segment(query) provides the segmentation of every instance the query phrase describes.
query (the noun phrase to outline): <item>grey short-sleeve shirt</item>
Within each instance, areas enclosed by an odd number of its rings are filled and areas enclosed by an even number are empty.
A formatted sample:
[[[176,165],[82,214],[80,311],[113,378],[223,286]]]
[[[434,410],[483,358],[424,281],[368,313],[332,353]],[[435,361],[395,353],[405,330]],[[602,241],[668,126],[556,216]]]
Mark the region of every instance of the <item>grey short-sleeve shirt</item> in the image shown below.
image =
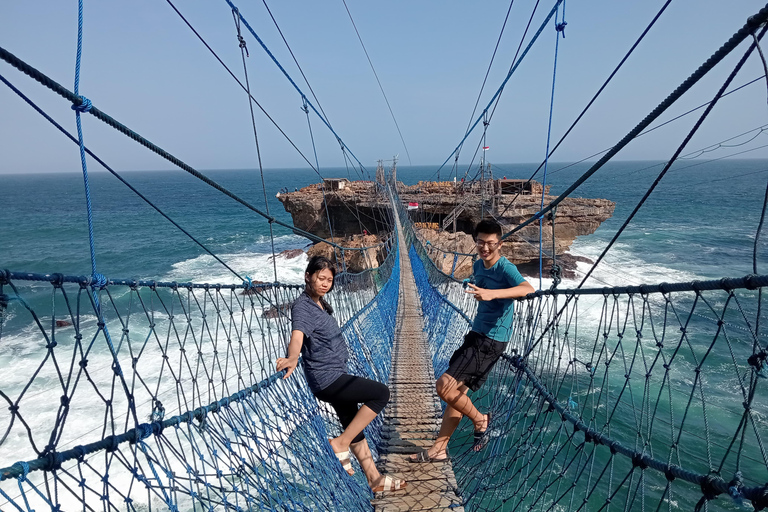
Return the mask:
[[[304,360],[305,373],[310,388],[314,393],[327,387],[347,371],[348,350],[341,331],[335,318],[317,305],[306,293],[302,293],[292,305],[292,330],[297,330],[304,333],[304,340],[301,352]]]

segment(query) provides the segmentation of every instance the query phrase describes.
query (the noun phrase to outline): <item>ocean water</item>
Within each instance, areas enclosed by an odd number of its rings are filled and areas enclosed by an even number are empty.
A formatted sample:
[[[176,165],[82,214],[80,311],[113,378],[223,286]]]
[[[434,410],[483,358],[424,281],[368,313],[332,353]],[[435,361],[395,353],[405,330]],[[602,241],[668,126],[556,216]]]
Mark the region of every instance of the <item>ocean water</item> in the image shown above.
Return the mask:
[[[768,177],[768,160],[724,160],[712,162],[694,160],[677,163],[667,174],[586,285],[591,286],[668,282],[744,275],[752,272],[752,252]],[[97,267],[106,277],[206,282],[238,282],[237,278],[108,173],[90,173]],[[0,237],[0,267],[16,271],[89,275],[91,271],[82,176],[73,172],[23,175],[0,175],[3,219]],[[267,220],[182,171],[159,171],[155,172],[127,172],[122,175],[154,203],[242,275],[261,280],[273,280],[271,235]],[[576,240],[571,252],[595,259],[644,194],[662,167],[656,162],[611,162],[577,190],[575,196],[613,199],[617,204],[615,214],[592,235]],[[269,212],[290,225],[291,219],[275,196],[276,192],[319,182],[319,175],[310,169],[273,169],[264,171]],[[206,174],[265,212],[267,208],[258,170],[218,170]],[[552,163],[546,180],[554,195],[566,189],[590,164],[584,163],[565,168],[565,164]],[[273,225],[274,251],[306,247],[310,241],[279,225]],[[398,179],[408,184],[436,178],[435,166],[398,167]],[[280,281],[300,283],[305,260],[278,258]],[[529,178],[536,165],[502,164],[493,166],[496,177]],[[370,179],[371,170],[358,173],[344,169],[321,169],[322,176]],[[767,237],[762,237],[758,249],[758,273],[765,272]]]
[[[667,282],[742,276],[752,272],[753,247],[768,179],[768,160],[727,160],[717,162],[689,161],[678,164],[667,175],[586,285],[595,286]],[[98,271],[110,278],[173,280],[180,282],[237,283],[238,279],[109,174],[90,174]],[[86,275],[91,273],[82,175],[51,173],[30,175],[0,175],[3,219],[0,237],[0,268],[16,271]],[[276,224],[272,234],[265,219],[181,171],[125,172],[124,178],[242,275],[265,281],[273,281],[272,252],[273,237],[275,252],[306,247],[309,241]],[[571,252],[595,259],[632,210],[662,167],[656,162],[621,162],[608,165],[578,190],[575,195],[616,200],[616,213],[592,235],[576,240]],[[25,341],[36,329],[15,326],[9,318],[2,336],[8,350],[0,351],[0,366],[17,368],[2,387],[13,394],[23,387],[44,349]],[[274,195],[280,190],[306,186],[320,181],[315,171],[303,169],[264,170],[269,212],[286,224],[292,221]],[[266,212],[260,174],[253,170],[219,170],[206,172],[210,177]],[[547,181],[557,195],[589,166],[583,163],[563,169],[564,164],[552,164]],[[306,257],[276,259],[280,282],[301,283]],[[398,167],[398,178],[407,184],[436,178],[434,167]],[[495,165],[495,175],[528,179],[535,165]],[[323,176],[370,180],[369,174],[348,173],[347,169],[323,169]],[[38,403],[39,408],[26,413],[43,429],[49,412],[44,400]],[[48,293],[38,294],[30,287],[30,305],[44,308],[49,301],[50,285],[42,286]],[[764,236],[758,246],[758,273],[765,272],[767,240]],[[598,323],[599,308],[585,309],[584,323]],[[576,285],[574,281],[563,283],[563,287]],[[719,398],[728,398],[728,389]]]

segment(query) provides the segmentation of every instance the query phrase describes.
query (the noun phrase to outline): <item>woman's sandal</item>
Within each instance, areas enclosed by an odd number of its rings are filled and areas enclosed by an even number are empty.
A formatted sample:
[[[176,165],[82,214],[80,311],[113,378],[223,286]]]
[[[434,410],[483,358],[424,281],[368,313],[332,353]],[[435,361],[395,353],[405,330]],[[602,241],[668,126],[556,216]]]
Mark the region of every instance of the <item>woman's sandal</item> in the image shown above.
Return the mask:
[[[486,415],[487,420],[486,423],[486,429],[482,431],[474,431],[474,435],[472,449],[473,451],[478,452],[482,450],[489,443],[490,432],[491,412],[489,411]]]
[[[349,450],[342,452],[335,452],[331,446],[331,448],[334,454],[341,464],[343,468],[350,476],[354,475],[354,471],[352,467]]]
[[[413,455],[408,458],[409,462],[414,463],[434,463],[447,462],[451,460],[451,458],[446,451],[446,456],[438,458],[429,456],[429,449],[424,449],[419,452]],[[415,455],[415,458],[412,456]]]
[[[400,479],[395,479],[387,475],[383,475],[381,480],[379,480],[380,484],[372,488],[372,492],[376,493],[381,492],[389,492],[393,491],[404,490],[407,486],[407,481]]]

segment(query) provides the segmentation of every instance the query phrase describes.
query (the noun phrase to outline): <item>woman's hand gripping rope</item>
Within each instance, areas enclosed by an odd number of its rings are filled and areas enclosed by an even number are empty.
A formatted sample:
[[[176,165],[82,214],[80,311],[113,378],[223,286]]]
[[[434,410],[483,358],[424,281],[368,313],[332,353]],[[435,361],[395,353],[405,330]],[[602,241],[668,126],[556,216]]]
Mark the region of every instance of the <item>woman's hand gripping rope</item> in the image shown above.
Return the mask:
[[[286,373],[283,377],[283,379],[287,379],[293,372],[296,368],[298,363],[298,357],[290,356],[286,358],[278,358],[276,362],[276,371],[281,371],[285,369]]]
[[[282,378],[287,379],[297,367],[299,356],[302,348],[304,337],[304,333],[299,330],[293,330],[291,336],[287,350],[287,357],[283,358],[278,358],[276,362],[276,371],[286,370],[286,374]]]

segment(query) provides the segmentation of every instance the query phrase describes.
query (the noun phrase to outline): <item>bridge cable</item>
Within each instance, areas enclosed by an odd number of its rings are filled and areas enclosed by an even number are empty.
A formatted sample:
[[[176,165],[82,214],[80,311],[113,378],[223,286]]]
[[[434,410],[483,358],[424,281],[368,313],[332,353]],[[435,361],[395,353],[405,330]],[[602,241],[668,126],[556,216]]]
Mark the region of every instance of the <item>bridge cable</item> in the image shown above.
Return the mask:
[[[512,76],[522,62],[529,51],[551,19],[555,14],[559,6],[564,0],[556,0],[555,4],[521,55],[519,60],[514,63],[503,82],[496,91],[481,115],[475,121],[456,147],[444,162],[439,166],[438,171],[443,168],[448,161],[453,157],[481,121],[484,115],[497,99]]]
[[[281,221],[259,209],[195,169],[105,113],[92,104],[88,112],[95,117],[173,164],[188,173],[266,219],[268,222],[277,224],[290,230],[294,233],[308,238],[313,241],[325,241],[319,237]],[[77,96],[44,74],[0,46],[0,58],[38,82],[69,101],[78,106],[84,103],[82,96]]]
[[[112,357],[113,365],[112,369],[120,382],[128,402],[128,408],[135,424],[139,422],[134,402],[120,364],[115,347],[102,313],[98,290],[102,289],[107,283],[107,278],[97,272],[94,238],[93,217],[87,166],[85,147],[80,114],[90,111],[92,107],[91,101],[79,94],[80,73],[82,52],[83,26],[83,0],[78,0],[78,26],[74,86],[74,96],[81,100],[70,107],[75,111],[76,126],[83,174],[87,213],[88,231],[92,272],[91,295],[100,324],[101,323],[107,345]],[[54,428],[54,432],[61,426],[60,415]]]
[[[253,108],[253,104],[250,100],[251,95],[248,72],[245,58],[248,52],[246,43],[241,34],[240,20],[236,8],[233,8],[232,13],[234,23],[236,28],[243,68],[251,120],[259,169],[262,185],[265,207],[267,215],[270,215],[269,205],[266,188],[257,130]],[[270,239],[271,244],[274,279],[275,283],[279,281],[277,272],[274,233],[272,223],[269,223]]]
[[[707,106],[710,102],[706,102],[702,104],[658,125],[650,128],[640,133],[637,137],[645,135],[655,130],[680,119],[698,110]],[[596,157],[610,150],[612,148],[607,148],[574,162],[569,163],[550,172],[550,174],[562,171]],[[766,79],[766,75],[762,75],[723,94],[722,97],[725,97],[740,90],[761,80]],[[526,183],[530,183],[536,175],[533,174]],[[518,192],[512,200],[513,203],[520,195]],[[682,159],[689,157],[685,155],[679,158]]]
[[[759,239],[762,229],[765,217],[766,209],[768,205],[768,184],[767,184],[760,220],[754,237],[753,256],[753,273],[757,274],[757,255]],[[761,60],[765,74],[767,88],[768,86],[768,64],[758,39],[753,32],[752,36]],[[755,332],[759,334],[759,326],[762,302],[762,287],[758,291],[758,295],[757,308],[755,320]],[[768,103],[768,94],[765,99]],[[764,360],[762,364],[766,364]]]
[[[224,0],[230,7],[237,12],[240,20],[268,55],[291,84],[301,96],[306,97],[302,91],[280,63],[268,48],[261,38],[257,34],[231,0]],[[339,136],[330,124],[328,120],[319,112],[312,102],[307,99],[307,104],[315,113],[338,140],[340,144],[344,144]],[[348,147],[347,149],[349,153],[360,166],[364,169],[365,167]]]
[[[496,55],[512,9],[515,0],[511,0],[501,29],[494,48],[493,52],[477,97],[465,131],[469,129],[474,118],[480,100]],[[518,52],[526,34],[524,32]],[[539,2],[537,2],[533,12],[535,12]],[[515,62],[516,54],[512,61]],[[439,180],[439,174],[438,176],[438,182]]]
[[[309,111],[305,97],[302,98],[303,105],[301,109],[305,113],[307,121],[315,159],[316,167],[319,173],[320,166],[315,144]],[[321,177],[321,183],[320,187],[323,199],[323,207],[324,207],[331,237],[331,241],[335,243],[334,233],[328,206],[328,202],[325,191],[325,182]],[[336,248],[333,246],[334,257],[336,253]]]
[[[765,23],[768,18],[768,5],[749,18],[744,26],[740,29],[691,75],[666,98],[634,128],[601,158],[575,181],[570,187],[547,206],[514,228],[502,238],[506,238],[535,221],[541,216],[547,213],[566,198],[630,142],[644,129],[646,128],[732,51],[756,28]]]
[[[516,61],[529,30],[541,0],[537,0],[532,10],[525,29],[522,35],[510,67],[510,72]],[[465,132],[469,130],[481,96],[493,61],[493,58],[492,58],[482,86],[472,113],[468,122],[467,128]],[[461,149],[461,148],[456,152],[454,164],[452,171],[456,169]],[[477,154],[477,147],[470,163],[470,168]],[[496,46],[497,49],[501,38],[501,33]],[[499,103],[501,95],[499,95],[495,105]],[[511,3],[507,15],[508,16],[512,6]],[[440,167],[437,172],[439,182],[439,175]],[[496,49],[494,49],[494,56],[496,52]],[[502,27],[502,32],[503,34],[504,27]],[[495,113],[495,106],[494,111]]]
[[[560,34],[565,38],[565,28],[567,24],[565,20],[565,12],[566,4],[564,0],[563,7],[562,21],[558,23],[558,14],[555,15],[555,34],[556,42],[554,56],[553,74],[550,103],[547,134],[546,149],[544,163],[544,171],[542,183],[542,187],[540,208],[544,207],[545,194],[546,188],[546,181],[548,165],[552,121],[554,105],[557,65]],[[543,224],[544,220],[542,216],[539,219],[539,289],[542,289],[543,269]],[[554,213],[552,213],[553,231],[552,230],[553,248],[553,266],[555,254],[554,249],[555,244],[554,223]]]
[[[741,69],[748,58],[756,47],[755,43],[752,43],[723,84],[708,107],[685,138],[674,154],[627,219],[617,232],[577,287],[580,290],[593,271],[627,226],[634,216],[650,195],[679,155],[696,132],[719,100],[727,87]],[[753,28],[759,27],[761,23],[757,21],[759,16],[768,16],[768,7],[761,10],[758,14],[750,18],[745,26],[737,34],[750,30],[748,34],[744,34],[738,42],[742,41],[753,31],[748,28],[754,22]],[[527,358],[533,349],[543,340],[545,335],[555,324],[556,320],[551,320],[543,330],[542,333],[526,352],[521,355],[523,359]],[[735,41],[736,34],[712,57],[706,63],[714,61],[713,65],[720,61],[714,57],[723,53],[728,46]],[[559,318],[562,313],[575,295],[568,297],[555,318]],[[699,74],[700,69],[675,91],[685,90],[683,86]],[[760,40],[768,29],[768,25],[764,25],[758,37]],[[729,48],[728,52],[734,48]],[[662,105],[667,102],[668,98]]]
[[[381,91],[393,120],[409,161],[409,165],[412,165],[410,155],[406,144],[390,104],[369,55],[360,35],[350,11],[346,3],[346,0],[342,0],[343,3],[361,45]]]
[[[237,77],[199,33],[176,7],[171,0],[166,1],[190,29],[223,67],[228,73],[243,90],[247,91],[246,87]],[[277,123],[257,100],[251,94],[250,98],[280,133],[297,152],[302,158],[313,170],[318,171],[314,167],[311,162]]]
[[[141,199],[182,232],[201,248],[220,263],[235,276],[240,280],[244,281],[243,277],[241,276],[214,253],[165,213],[150,200],[135,188],[87,147],[84,147],[85,152],[89,155],[106,170],[126,186]],[[54,126],[73,142],[79,144],[78,139],[71,134],[57,122],[46,113],[30,99],[0,74],[0,80]]]
[[[317,105],[323,115],[328,119],[327,115],[324,111],[318,99],[296,57],[286,39],[281,29],[271,11],[266,1],[267,0],[262,0],[265,7],[277,30],[286,46],[294,62],[299,70]]]
[[[718,102],[722,97],[725,90],[741,69],[758,44],[757,39],[750,46],[716,94],[714,98],[691,129],[683,141],[627,218],[615,234],[584,277],[578,288],[581,288],[597,266],[626,228],[639,210],[674,163]],[[762,28],[759,37],[760,39],[768,30],[768,24]]]
[[[547,153],[547,158],[551,157],[554,153],[591,107],[631,55],[669,5],[672,0],[667,0],[622,59],[601,86],[563,135],[551,151]],[[529,184],[544,165],[545,165],[546,159],[537,168],[527,182]],[[515,201],[520,194],[519,192],[505,208],[501,214],[502,216]],[[586,158],[585,161],[606,151],[601,152]]]

